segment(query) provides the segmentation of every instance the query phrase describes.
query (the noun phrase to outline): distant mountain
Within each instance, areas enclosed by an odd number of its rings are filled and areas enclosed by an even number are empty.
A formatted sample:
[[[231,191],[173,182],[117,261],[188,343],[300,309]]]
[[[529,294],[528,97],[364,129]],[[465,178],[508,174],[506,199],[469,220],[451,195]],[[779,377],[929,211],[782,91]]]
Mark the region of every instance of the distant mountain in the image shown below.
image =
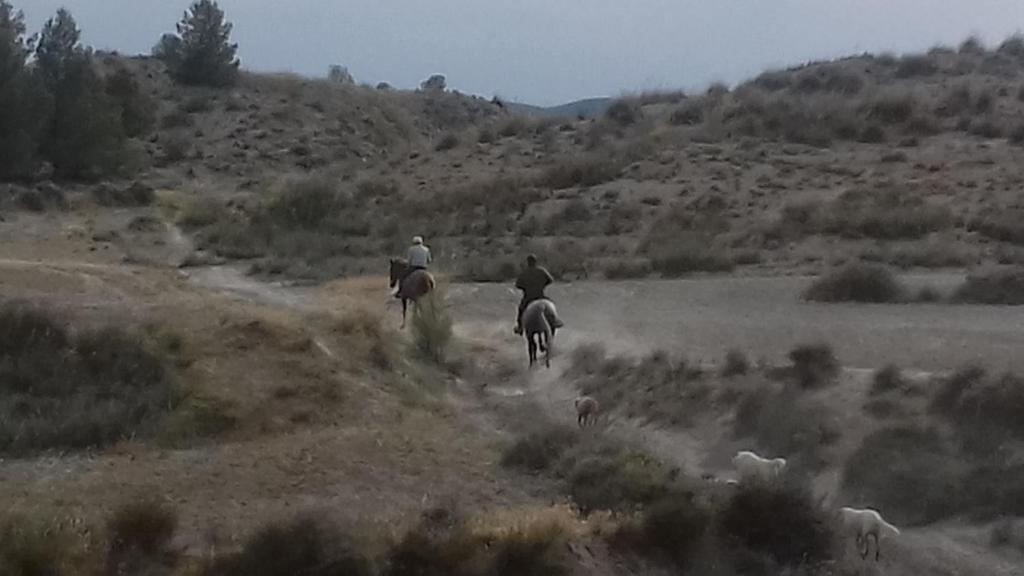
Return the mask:
[[[542,107],[519,103],[506,103],[507,108],[515,112],[528,115],[557,118],[574,118],[578,117],[591,118],[602,116],[614,100],[606,97],[579,100],[551,107]]]

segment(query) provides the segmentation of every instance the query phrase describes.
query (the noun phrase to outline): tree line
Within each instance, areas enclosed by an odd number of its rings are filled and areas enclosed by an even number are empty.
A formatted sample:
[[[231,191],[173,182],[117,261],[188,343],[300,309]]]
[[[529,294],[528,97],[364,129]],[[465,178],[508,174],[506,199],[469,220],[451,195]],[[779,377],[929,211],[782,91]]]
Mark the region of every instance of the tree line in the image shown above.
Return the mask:
[[[122,65],[103,71],[96,63],[93,50],[80,42],[81,32],[70,11],[61,8],[36,34],[28,35],[23,15],[7,0],[0,0],[0,180],[32,179],[51,176],[75,180],[98,179],[132,170],[131,155],[126,151],[127,140],[144,136],[153,129],[155,105],[142,89],[134,73]],[[195,0],[177,25],[176,33],[163,35],[152,54],[165,62],[168,72],[177,83],[225,87],[234,83],[238,74],[237,45],[230,42],[231,24],[226,21],[223,12],[214,0]]]

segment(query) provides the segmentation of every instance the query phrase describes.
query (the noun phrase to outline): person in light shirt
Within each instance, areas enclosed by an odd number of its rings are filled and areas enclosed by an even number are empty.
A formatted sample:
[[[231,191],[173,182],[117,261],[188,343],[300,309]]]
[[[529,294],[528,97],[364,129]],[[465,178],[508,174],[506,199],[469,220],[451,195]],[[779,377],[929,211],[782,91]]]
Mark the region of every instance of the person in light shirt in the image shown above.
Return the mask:
[[[412,273],[417,270],[426,270],[432,261],[432,257],[429,247],[425,245],[422,236],[415,236],[412,240],[412,246],[408,249],[406,257],[408,264],[405,274],[397,284],[398,287],[395,293],[395,297],[398,298],[401,291],[402,282]]]

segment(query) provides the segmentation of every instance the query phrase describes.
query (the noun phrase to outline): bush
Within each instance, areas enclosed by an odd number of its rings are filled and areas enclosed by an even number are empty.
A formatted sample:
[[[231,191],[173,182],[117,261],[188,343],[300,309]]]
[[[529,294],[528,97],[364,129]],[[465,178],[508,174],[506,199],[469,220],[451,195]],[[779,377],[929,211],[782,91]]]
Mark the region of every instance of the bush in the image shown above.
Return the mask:
[[[804,299],[817,302],[847,302],[890,303],[904,300],[907,292],[905,288],[888,269],[874,265],[855,263],[840,268],[818,278],[806,289],[803,295]]]
[[[807,344],[799,346],[790,351],[789,355],[798,384],[805,389],[821,387],[833,383],[840,370],[840,366],[830,346],[823,344]]]
[[[835,424],[833,412],[824,406],[812,403],[790,388],[776,391],[763,387],[745,394],[737,406],[733,423],[733,432],[736,438],[752,438],[757,449],[765,454],[786,456],[789,469],[820,470],[825,463],[823,452],[826,447],[834,443],[840,436]]]
[[[265,526],[247,540],[240,552],[217,559],[203,571],[203,576],[292,576],[298,574],[305,576],[371,576],[376,573],[370,561],[354,544],[353,540],[328,521],[322,517],[306,515],[285,523],[276,523]]]
[[[703,122],[705,114],[705,105],[703,99],[687,99],[670,114],[669,121],[672,125],[681,126],[696,126]]]
[[[116,206],[120,207],[143,206],[151,205],[155,200],[155,192],[153,188],[139,182],[135,182],[127,188],[119,189],[109,184],[101,184],[92,188],[91,193],[94,199],[103,206]]]
[[[995,120],[989,119],[979,119],[971,122],[968,131],[971,134],[979,137],[991,139],[1000,138],[1003,136],[1003,129]]]
[[[169,554],[168,548],[177,527],[177,517],[175,513],[156,502],[144,501],[124,506],[116,510],[108,525],[107,573],[112,574],[143,574],[154,573],[146,567],[165,563]]]
[[[598,510],[629,511],[638,506],[648,505],[673,492],[677,472],[660,462],[641,452],[619,447],[607,447],[596,454],[585,454],[569,458],[567,476],[569,484],[569,492],[577,506],[586,514]]]
[[[561,524],[548,521],[525,522],[508,528],[490,531],[485,529],[472,529],[448,510],[439,509],[426,512],[420,525],[407,532],[389,551],[383,576],[448,576],[453,575],[476,576],[517,576],[529,574],[542,574],[556,576],[568,573],[567,534]]]
[[[448,347],[452,337],[452,321],[439,289],[435,289],[426,296],[419,299],[414,306],[412,321],[412,334],[416,349],[427,357],[439,363],[443,362]]]
[[[746,375],[750,368],[749,361],[744,353],[736,349],[732,349],[727,352],[724,363],[721,370],[721,376],[728,378],[739,375]]]
[[[733,270],[735,266],[732,260],[728,256],[714,250],[684,242],[685,243],[674,244],[658,250],[651,256],[651,265],[653,269],[664,277],[678,277],[697,272],[728,272]]]
[[[577,436],[571,428],[559,426],[553,426],[547,430],[533,433],[518,440],[504,452],[501,461],[502,466],[522,469],[535,472],[550,469],[561,458],[565,451],[577,442]]]
[[[106,93],[121,110],[121,121],[126,137],[138,137],[150,133],[155,123],[155,104],[152,100],[141,88],[134,74],[125,68],[120,68],[106,79]]]
[[[910,426],[881,429],[868,435],[848,460],[842,472],[842,486],[848,501],[865,503],[884,511],[889,520],[897,524],[920,525],[943,519],[955,514],[960,506],[957,500],[960,478],[955,459],[936,431]]]
[[[162,360],[148,349],[139,338],[116,328],[71,332],[52,313],[22,304],[6,304],[0,308],[0,453],[21,454],[53,448],[80,448],[105,446],[124,437],[145,436],[155,430],[155,425],[174,400],[172,383]]]
[[[436,144],[435,149],[437,151],[446,151],[451,150],[459,146],[459,139],[457,135],[453,133],[448,133],[443,136],[440,141]]]
[[[1013,268],[993,271],[985,274],[969,275],[965,282],[958,287],[953,294],[953,301],[961,303],[996,305],[1024,305],[1024,268]]]
[[[787,566],[813,565],[831,560],[835,538],[830,517],[815,501],[808,490],[786,485],[743,484],[721,511],[720,526],[722,537],[728,542],[768,556],[778,563]]]
[[[906,382],[900,370],[897,366],[890,364],[874,373],[872,384],[869,394],[873,396],[905,388]]]
[[[895,74],[896,78],[907,78],[929,76],[936,74],[939,69],[937,64],[932,57],[915,55],[913,56],[905,56],[901,58],[896,69]]]
[[[611,280],[633,279],[647,277],[652,271],[651,262],[645,259],[627,260],[620,259],[607,264],[604,268],[604,275],[606,279]]]
[[[546,168],[537,180],[537,185],[557,190],[580,186],[585,187],[596,186],[618,178],[621,172],[621,166],[618,161],[612,158],[592,155],[579,158],[564,158],[556,161],[553,165]]]
[[[693,495],[678,494],[666,497],[656,502],[643,515],[640,533],[641,539],[640,544],[644,547],[657,552],[669,559],[678,567],[685,570],[689,567],[700,544],[709,530],[712,520],[712,513],[693,500]]]
[[[266,208],[266,214],[273,225],[292,229],[305,229],[310,230],[318,228],[330,218],[336,215],[348,205],[348,197],[341,192],[330,179],[320,176],[314,176],[294,180],[288,183],[269,203]]]
[[[1014,145],[1019,146],[1024,146],[1024,124],[1018,124],[1010,131],[1009,136],[1009,142]]]
[[[2,517],[0,521],[0,573],[12,576],[70,576],[74,574],[87,573],[88,568],[82,558],[75,558],[69,540],[68,535],[57,526],[22,517]]]
[[[1018,416],[1024,408],[1024,379],[1009,373],[997,378],[990,378],[983,369],[975,366],[968,366],[957,371],[943,382],[929,404],[931,410],[948,418],[953,424],[965,445],[975,454],[993,454],[1003,449],[1005,442],[1013,438],[1024,439],[1024,424]]]
[[[636,123],[640,113],[638,107],[634,104],[626,100],[617,100],[608,107],[605,113],[606,117],[613,122],[622,126],[628,126]]]

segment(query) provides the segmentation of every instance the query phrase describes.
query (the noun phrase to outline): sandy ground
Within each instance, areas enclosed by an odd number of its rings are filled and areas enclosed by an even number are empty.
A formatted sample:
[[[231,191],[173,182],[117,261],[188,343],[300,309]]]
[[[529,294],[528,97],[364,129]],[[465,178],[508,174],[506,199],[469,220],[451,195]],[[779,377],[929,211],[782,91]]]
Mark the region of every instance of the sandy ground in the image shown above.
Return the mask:
[[[811,280],[805,277],[777,277],[773,278],[719,278],[661,281],[585,282],[558,285],[548,290],[567,326],[558,336],[563,345],[592,340],[603,342],[610,350],[640,352],[659,349],[682,354],[691,360],[714,363],[733,347],[753,357],[780,362],[794,345],[821,340],[832,345],[841,361],[848,367],[874,369],[892,362],[903,368],[932,371],[949,370],[974,361],[994,370],[1024,370],[1024,307],[958,306],[942,304],[871,305],[806,303],[798,297]],[[448,293],[453,310],[468,332],[497,338],[510,346],[517,341],[512,333],[517,295],[506,286],[483,284],[454,285]],[[910,286],[931,285],[948,291],[964,277],[946,274],[907,277]]]

